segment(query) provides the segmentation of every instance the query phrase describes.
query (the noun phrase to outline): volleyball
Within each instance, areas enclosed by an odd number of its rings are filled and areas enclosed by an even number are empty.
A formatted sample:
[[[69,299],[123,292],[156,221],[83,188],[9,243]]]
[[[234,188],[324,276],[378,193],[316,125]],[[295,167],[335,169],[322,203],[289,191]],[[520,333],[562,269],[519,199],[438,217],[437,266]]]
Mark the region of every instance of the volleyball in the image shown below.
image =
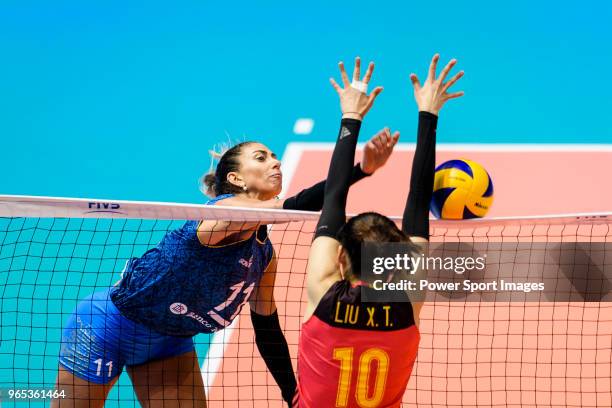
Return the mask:
[[[462,219],[481,218],[485,216],[493,202],[493,184],[490,176],[483,166],[473,161],[464,159],[446,161],[435,169],[434,189],[430,209],[436,218],[458,220]]]

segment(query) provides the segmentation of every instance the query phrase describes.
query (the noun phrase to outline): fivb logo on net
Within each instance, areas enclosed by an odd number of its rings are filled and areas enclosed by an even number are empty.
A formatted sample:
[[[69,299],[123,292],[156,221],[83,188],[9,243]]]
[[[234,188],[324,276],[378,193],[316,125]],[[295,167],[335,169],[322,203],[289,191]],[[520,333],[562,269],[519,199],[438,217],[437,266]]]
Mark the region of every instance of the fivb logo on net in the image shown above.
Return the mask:
[[[182,303],[177,302],[172,304],[171,304],[169,308],[170,310],[173,314],[182,315],[186,314],[188,311],[188,309],[186,305]]]

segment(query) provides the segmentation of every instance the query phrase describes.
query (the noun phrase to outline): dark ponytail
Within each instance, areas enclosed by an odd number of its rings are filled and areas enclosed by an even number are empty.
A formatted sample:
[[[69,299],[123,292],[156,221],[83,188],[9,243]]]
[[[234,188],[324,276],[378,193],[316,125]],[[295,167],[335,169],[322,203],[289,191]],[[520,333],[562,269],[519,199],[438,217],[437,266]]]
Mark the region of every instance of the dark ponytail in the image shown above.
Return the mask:
[[[230,183],[227,179],[228,173],[240,171],[240,161],[239,157],[243,147],[254,142],[247,141],[238,144],[225,151],[219,158],[219,154],[211,151],[213,159],[218,158],[218,162],[215,171],[204,175],[200,181],[200,188],[203,193],[210,197],[215,197],[224,194],[236,194],[243,191],[240,187]]]
[[[350,267],[347,272],[355,278],[367,280],[368,276],[361,276],[362,244],[366,242],[375,243],[405,243],[407,248],[413,253],[418,251],[418,248],[412,243],[407,235],[399,229],[395,223],[387,217],[375,212],[366,212],[353,217],[344,224],[336,236],[342,245],[350,262]]]

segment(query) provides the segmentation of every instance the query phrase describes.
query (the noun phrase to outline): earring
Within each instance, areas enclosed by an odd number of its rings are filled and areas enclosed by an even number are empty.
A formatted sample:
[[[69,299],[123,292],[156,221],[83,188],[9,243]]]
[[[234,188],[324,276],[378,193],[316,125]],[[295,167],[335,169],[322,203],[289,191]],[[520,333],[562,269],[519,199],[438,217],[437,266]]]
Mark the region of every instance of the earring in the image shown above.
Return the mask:
[[[248,189],[246,185],[243,185],[242,188],[244,192],[245,190],[245,193]]]

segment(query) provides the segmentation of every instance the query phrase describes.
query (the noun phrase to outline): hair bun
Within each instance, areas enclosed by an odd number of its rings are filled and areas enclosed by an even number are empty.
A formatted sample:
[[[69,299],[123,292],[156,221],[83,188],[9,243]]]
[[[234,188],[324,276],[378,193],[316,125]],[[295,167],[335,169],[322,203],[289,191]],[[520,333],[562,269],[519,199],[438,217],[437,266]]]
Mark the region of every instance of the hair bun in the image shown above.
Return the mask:
[[[208,173],[203,176],[200,182],[200,190],[205,194],[210,197],[214,198],[216,196],[215,191],[216,177],[214,173]]]
[[[213,198],[223,194],[239,194],[244,192],[241,188],[231,183],[227,180],[227,175],[231,172],[235,172],[240,170],[240,155],[242,147],[254,142],[245,141],[231,147],[224,144],[217,145],[212,149],[208,151],[211,159],[210,167],[207,173],[200,177],[200,191],[209,197]]]

